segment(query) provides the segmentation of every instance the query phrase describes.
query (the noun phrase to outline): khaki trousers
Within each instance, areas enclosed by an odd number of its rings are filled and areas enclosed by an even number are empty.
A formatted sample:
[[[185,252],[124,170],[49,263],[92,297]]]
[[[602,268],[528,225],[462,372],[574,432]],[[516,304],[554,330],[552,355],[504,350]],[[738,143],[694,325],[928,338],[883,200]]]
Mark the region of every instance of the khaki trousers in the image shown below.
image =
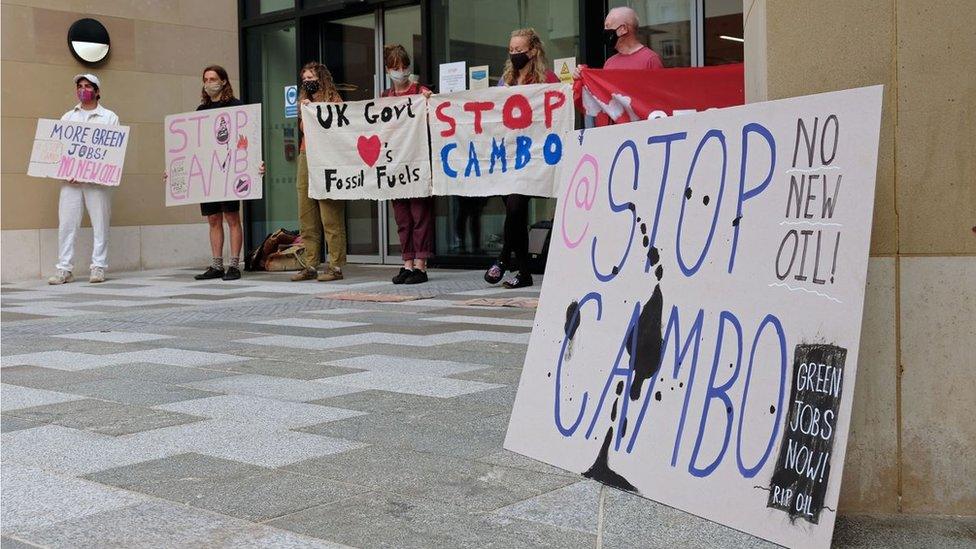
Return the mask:
[[[323,228],[327,245],[329,266],[333,268],[342,268],[346,263],[347,238],[345,224],[345,205],[343,201],[335,200],[317,200],[308,197],[309,182],[306,152],[301,152],[298,157],[297,180],[297,191],[300,232],[305,248],[305,260],[307,267],[318,268],[323,236]]]

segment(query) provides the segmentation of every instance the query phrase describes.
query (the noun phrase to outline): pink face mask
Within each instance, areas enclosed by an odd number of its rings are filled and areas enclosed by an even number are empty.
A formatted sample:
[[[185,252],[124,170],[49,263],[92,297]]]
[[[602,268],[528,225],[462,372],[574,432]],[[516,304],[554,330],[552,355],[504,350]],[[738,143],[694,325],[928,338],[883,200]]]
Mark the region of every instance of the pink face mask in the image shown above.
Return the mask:
[[[95,91],[90,89],[77,89],[76,94],[79,100],[83,103],[90,102],[94,100],[96,95]]]

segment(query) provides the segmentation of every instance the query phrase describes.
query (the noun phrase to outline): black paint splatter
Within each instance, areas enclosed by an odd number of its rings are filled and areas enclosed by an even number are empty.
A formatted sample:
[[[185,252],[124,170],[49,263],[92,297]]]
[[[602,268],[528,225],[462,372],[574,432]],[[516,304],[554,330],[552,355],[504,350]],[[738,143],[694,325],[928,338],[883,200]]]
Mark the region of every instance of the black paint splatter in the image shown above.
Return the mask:
[[[623,391],[624,386],[624,382],[622,380],[618,382],[618,383],[615,391],[617,395],[621,395]]]
[[[633,349],[634,378],[630,393],[631,400],[635,401],[639,398],[643,384],[658,372],[660,365],[660,359],[663,342],[662,330],[663,296],[659,284],[656,285],[651,298],[643,307],[636,326],[630,331],[627,343],[628,350]]]
[[[582,473],[583,476],[625,491],[637,493],[637,489],[622,476],[611,469],[608,464],[609,447],[613,436],[613,427],[610,427],[605,437],[599,454],[594,463],[586,472]]]
[[[663,277],[663,265],[658,265],[658,266],[655,271],[655,275],[658,281],[660,281]]]
[[[649,237],[645,234],[643,237],[643,246],[646,247],[649,245]]]
[[[738,226],[742,217],[743,216],[737,216],[737,217],[733,219],[732,224],[734,226]]]
[[[660,259],[659,252],[656,247],[651,247],[648,251],[647,256],[651,266],[656,265]]]
[[[769,412],[770,410],[770,414],[774,414],[776,410],[776,409],[775,405],[770,405]]]
[[[655,394],[655,400],[660,401],[661,401],[662,397],[662,393],[659,391],[658,390]]]
[[[579,306],[578,301],[573,301],[568,307],[566,313],[566,319],[564,327],[564,331],[567,339],[573,339],[580,324],[580,318],[577,313]]]
[[[619,399],[615,399],[613,405],[612,404],[611,417],[611,421],[615,421],[616,420],[618,407]]]
[[[641,223],[640,228],[641,233],[644,235],[646,235],[647,234],[646,225],[647,224]]]
[[[702,201],[703,199],[703,204],[707,206],[709,204],[710,198],[708,195],[704,195]]]
[[[690,199],[692,196],[692,190],[690,187],[686,187],[684,194],[684,195],[686,199]]]

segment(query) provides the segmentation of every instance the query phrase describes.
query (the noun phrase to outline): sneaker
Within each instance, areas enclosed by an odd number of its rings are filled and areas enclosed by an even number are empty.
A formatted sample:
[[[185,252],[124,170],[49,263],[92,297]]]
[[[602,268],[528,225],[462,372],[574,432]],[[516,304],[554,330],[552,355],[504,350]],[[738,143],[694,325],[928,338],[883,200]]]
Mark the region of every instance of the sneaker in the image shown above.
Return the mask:
[[[500,261],[495,261],[485,273],[484,280],[490,284],[497,284],[502,278],[506,270],[504,263]]]
[[[222,280],[227,281],[236,280],[240,279],[242,275],[240,269],[237,267],[231,266],[226,269],[226,273],[222,276]]]
[[[297,272],[290,277],[290,281],[301,281],[312,280],[316,279],[317,274],[317,270],[314,268],[306,268]]]
[[[397,275],[392,278],[393,284],[401,284],[405,283],[410,276],[414,271],[410,269],[408,269],[401,267]]]
[[[533,285],[533,280],[531,274],[522,272],[520,271],[503,283],[503,286],[508,289],[513,289],[531,286]]]
[[[51,285],[59,285],[75,281],[72,272],[65,270],[58,270],[57,274],[56,274],[48,279],[48,283]]]
[[[412,272],[404,282],[406,284],[414,284],[425,283],[428,281],[428,277],[427,272],[417,269],[412,271]]]
[[[206,280],[220,278],[224,276],[225,272],[223,268],[218,269],[210,265],[205,272],[194,276],[194,280]]]
[[[90,272],[89,283],[95,284],[96,283],[101,283],[105,281],[105,277],[104,268],[98,267],[93,267]]]
[[[326,282],[340,280],[344,278],[341,270],[339,269],[329,267],[315,278],[319,281]]]

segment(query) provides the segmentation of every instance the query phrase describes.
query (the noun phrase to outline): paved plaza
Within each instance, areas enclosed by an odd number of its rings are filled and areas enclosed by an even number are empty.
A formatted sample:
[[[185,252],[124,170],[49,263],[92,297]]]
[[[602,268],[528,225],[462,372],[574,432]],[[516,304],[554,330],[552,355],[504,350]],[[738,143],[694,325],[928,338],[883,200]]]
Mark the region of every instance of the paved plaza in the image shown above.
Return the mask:
[[[538,298],[538,287],[513,291],[487,286],[477,271],[433,271],[429,284],[407,287],[389,284],[394,268],[351,266],[345,281],[289,283],[286,274],[249,274],[237,282],[193,281],[191,269],[112,274],[108,283],[47,286],[40,281],[2,285],[2,547],[717,547],[767,547],[765,542],[506,451],[502,447],[535,309],[471,305],[478,298]],[[835,544],[844,547],[922,546],[971,548],[976,542],[976,523],[969,519],[840,517]],[[399,302],[346,301],[327,297],[340,291],[421,298]]]

